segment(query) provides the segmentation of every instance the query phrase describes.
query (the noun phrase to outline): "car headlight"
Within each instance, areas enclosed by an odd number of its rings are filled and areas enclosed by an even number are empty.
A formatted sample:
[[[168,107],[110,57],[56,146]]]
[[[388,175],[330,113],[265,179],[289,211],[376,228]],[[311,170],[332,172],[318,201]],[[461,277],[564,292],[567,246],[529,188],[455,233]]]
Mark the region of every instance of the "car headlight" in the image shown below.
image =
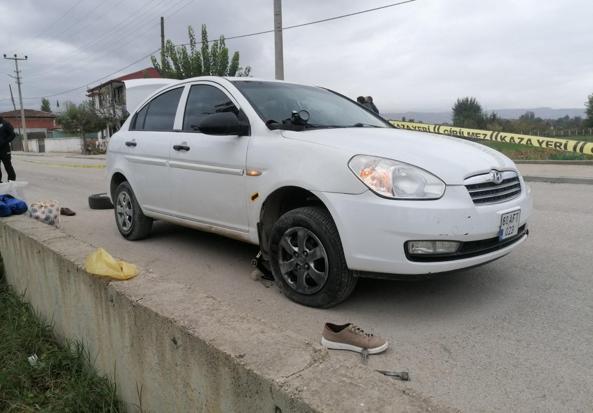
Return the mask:
[[[380,196],[396,199],[438,199],[445,193],[445,184],[439,178],[424,170],[415,166],[394,160],[372,156],[364,155],[356,155],[350,161],[348,165],[351,170],[367,187]]]

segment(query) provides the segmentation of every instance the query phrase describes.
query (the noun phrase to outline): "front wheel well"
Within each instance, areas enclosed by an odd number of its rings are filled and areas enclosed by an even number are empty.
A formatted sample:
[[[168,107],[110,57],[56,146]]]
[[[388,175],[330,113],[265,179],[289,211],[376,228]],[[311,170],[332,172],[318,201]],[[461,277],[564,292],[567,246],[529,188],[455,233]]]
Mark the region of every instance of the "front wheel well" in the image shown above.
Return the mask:
[[[294,209],[306,206],[320,206],[327,209],[322,201],[316,195],[309,191],[300,187],[289,186],[280,188],[271,193],[266,199],[263,204],[260,213],[260,217],[258,225],[258,231],[260,248],[264,257],[268,257],[270,235],[273,227],[277,220],[284,214]]]
[[[126,182],[127,181],[126,177],[122,174],[118,172],[112,176],[110,184],[110,194],[113,201],[114,195],[114,193],[116,189],[122,182]]]

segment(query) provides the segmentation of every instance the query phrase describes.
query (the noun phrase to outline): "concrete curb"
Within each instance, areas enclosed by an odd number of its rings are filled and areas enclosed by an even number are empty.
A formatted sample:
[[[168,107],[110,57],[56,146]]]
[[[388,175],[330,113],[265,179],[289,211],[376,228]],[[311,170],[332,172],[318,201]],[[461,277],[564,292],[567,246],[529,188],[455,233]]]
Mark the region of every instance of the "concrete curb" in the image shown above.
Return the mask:
[[[144,272],[129,282],[114,282],[90,275],[83,270],[83,260],[94,248],[52,227],[24,217],[13,217],[0,220],[0,249],[9,284],[26,298],[45,320],[51,323],[58,338],[82,342],[90,353],[96,368],[116,383],[119,396],[130,410],[157,412],[193,411],[208,412],[401,412],[450,411],[407,389],[405,385],[374,372],[356,360],[339,361],[318,345],[310,343],[293,333],[232,310],[214,298],[181,284],[170,282],[166,277]]]
[[[79,159],[92,160],[98,160],[102,161],[106,160],[106,156],[104,155],[67,155],[64,157],[69,158]]]
[[[523,176],[524,180],[528,182],[542,182],[547,183],[570,184],[578,184],[593,185],[593,178],[585,178],[563,177],[559,177],[537,176]]]
[[[12,151],[12,154],[18,157],[26,157],[30,156],[39,157],[45,157],[49,158],[54,157],[60,157],[76,159],[82,159],[94,161],[106,161],[106,155],[86,155],[78,154],[71,152],[49,152],[42,153],[30,152],[16,151]]]
[[[31,152],[15,151],[11,151],[11,154],[14,156],[44,156],[44,153]]]

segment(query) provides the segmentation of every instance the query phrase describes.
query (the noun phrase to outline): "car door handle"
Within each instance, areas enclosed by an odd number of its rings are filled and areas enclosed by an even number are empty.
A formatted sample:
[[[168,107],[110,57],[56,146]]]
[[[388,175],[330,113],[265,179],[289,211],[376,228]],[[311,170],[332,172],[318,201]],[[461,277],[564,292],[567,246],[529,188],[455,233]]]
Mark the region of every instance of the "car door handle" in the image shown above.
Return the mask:
[[[189,151],[190,149],[190,147],[186,145],[174,145],[173,148],[174,150],[179,151]]]
[[[131,147],[136,147],[137,145],[136,141],[132,141],[134,140],[130,141],[126,141],[125,144],[126,146]]]

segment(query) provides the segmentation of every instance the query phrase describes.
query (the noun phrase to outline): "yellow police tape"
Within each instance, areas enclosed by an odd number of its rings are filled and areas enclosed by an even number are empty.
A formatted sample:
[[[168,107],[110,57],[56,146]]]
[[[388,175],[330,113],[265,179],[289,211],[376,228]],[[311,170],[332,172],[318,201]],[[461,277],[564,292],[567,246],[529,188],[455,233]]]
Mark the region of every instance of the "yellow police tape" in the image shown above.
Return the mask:
[[[417,131],[427,132],[458,137],[487,140],[506,143],[513,143],[536,147],[579,153],[589,155],[593,155],[593,142],[579,141],[575,140],[534,136],[504,132],[473,129],[444,125],[438,125],[399,121],[390,121],[396,128]]]

